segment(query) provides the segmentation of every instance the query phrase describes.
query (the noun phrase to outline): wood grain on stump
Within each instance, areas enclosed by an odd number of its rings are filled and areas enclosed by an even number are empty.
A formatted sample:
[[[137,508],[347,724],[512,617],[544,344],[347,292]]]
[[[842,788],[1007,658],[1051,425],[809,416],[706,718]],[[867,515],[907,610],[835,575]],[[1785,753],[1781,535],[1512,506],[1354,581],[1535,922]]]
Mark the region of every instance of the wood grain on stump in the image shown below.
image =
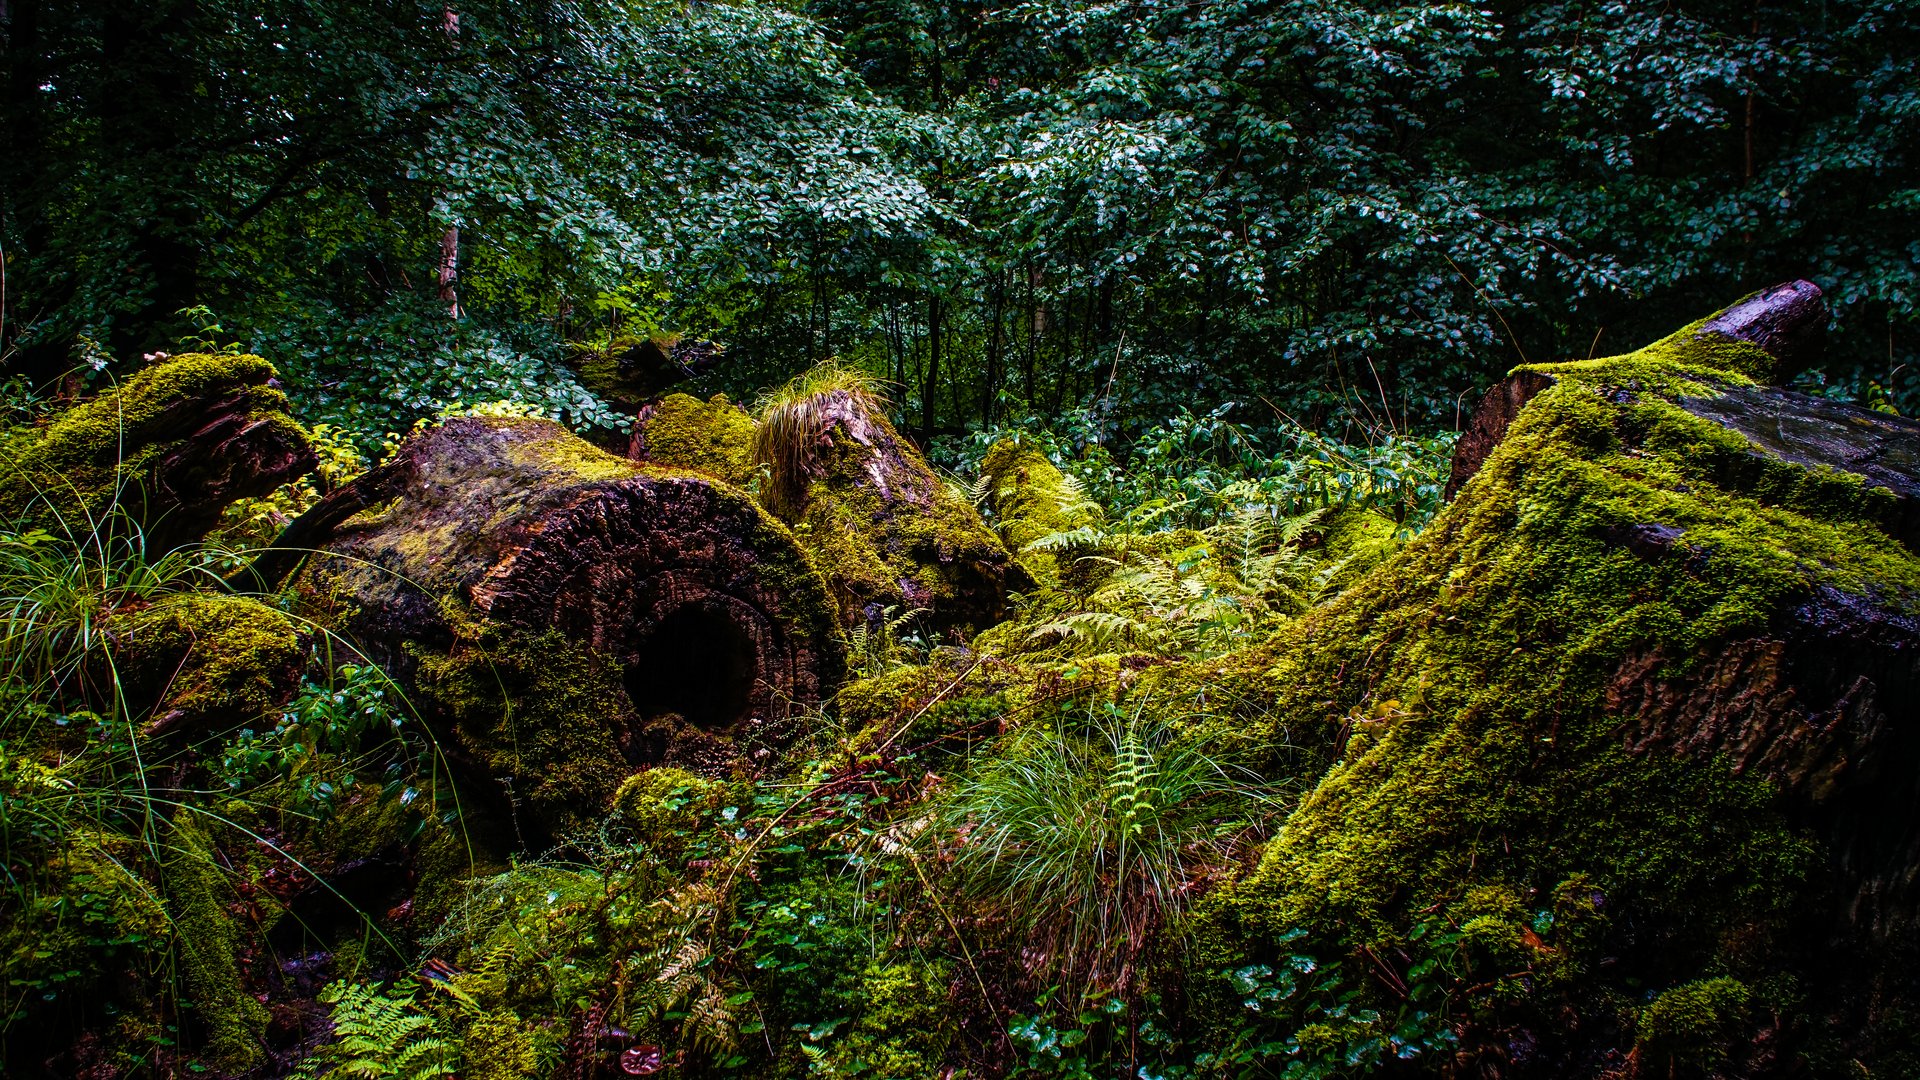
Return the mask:
[[[668,762],[717,773],[755,767],[792,736],[794,721],[833,692],[845,672],[835,608],[818,574],[788,532],[741,492],[704,476],[643,466],[596,450],[549,421],[468,417],[449,421],[405,443],[393,461],[336,492],[289,530],[295,545],[321,549],[301,578],[301,590],[337,612],[337,625],[377,661],[423,690],[422,700],[464,717],[458,725],[466,754],[495,773],[517,773],[521,784],[557,785],[553,799],[594,802],[631,767]],[[484,672],[455,687],[447,674],[476,657],[503,672],[504,699],[490,706]],[[544,737],[550,748],[528,761],[525,746]],[[504,738],[521,746],[517,759],[496,743]],[[502,711],[519,727],[499,728]]]
[[[1797,280],[1757,292],[1681,332],[1689,338],[1741,342],[1759,347],[1775,360],[1775,376],[1785,377],[1810,365],[1819,354],[1825,336],[1828,314],[1821,290],[1809,281]],[[1550,376],[1522,367],[1494,385],[1480,401],[1456,445],[1445,495],[1449,500],[1475,474],[1527,402],[1554,382]]]

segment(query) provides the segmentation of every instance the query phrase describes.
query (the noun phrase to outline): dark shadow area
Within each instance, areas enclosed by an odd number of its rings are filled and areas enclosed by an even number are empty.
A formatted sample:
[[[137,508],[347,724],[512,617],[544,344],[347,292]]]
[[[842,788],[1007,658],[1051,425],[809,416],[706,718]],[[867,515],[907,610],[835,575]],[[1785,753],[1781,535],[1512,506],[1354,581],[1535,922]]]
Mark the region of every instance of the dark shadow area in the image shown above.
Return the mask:
[[[748,634],[722,611],[691,605],[674,610],[635,642],[633,654],[624,676],[624,685],[638,715],[649,718],[674,712],[698,728],[715,731],[732,727],[747,716],[756,669],[755,648]]]

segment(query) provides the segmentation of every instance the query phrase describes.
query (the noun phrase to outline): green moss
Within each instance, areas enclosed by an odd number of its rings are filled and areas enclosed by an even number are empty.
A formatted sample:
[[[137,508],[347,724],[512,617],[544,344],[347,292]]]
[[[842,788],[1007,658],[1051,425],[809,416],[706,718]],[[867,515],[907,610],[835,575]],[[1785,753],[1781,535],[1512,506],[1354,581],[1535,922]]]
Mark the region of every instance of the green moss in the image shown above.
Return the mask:
[[[612,803],[615,814],[632,830],[633,838],[659,859],[671,861],[681,858],[691,846],[697,831],[725,806],[742,799],[730,785],[671,767],[660,767],[638,772],[621,785]]]
[[[1400,527],[1390,518],[1374,510],[1342,508],[1331,511],[1322,518],[1320,524],[1322,552],[1327,562],[1339,564],[1327,588],[1337,592],[1360,580],[1390,557],[1401,546]]]
[[[611,733],[636,722],[622,683],[620,664],[551,630],[538,636],[485,634],[456,644],[450,653],[421,655],[417,679],[422,704],[453,721],[468,752],[479,757],[490,776],[502,779],[516,804],[525,806],[538,819],[561,833],[595,823],[629,770]]]
[[[1100,509],[1032,442],[1005,438],[990,448],[980,464],[981,486],[993,523],[1009,546],[1019,547],[1046,535],[1100,522]]]
[[[256,355],[189,354],[172,357],[136,374],[113,391],[60,414],[37,438],[13,440],[6,475],[0,478],[0,520],[16,520],[25,515],[58,528],[84,532],[89,516],[97,518],[115,500],[136,508],[142,501],[153,467],[179,445],[182,437],[216,402],[253,422],[278,429],[278,442],[295,447],[309,444],[305,431],[287,415],[286,395],[266,384],[275,374],[271,364]],[[190,483],[191,477],[176,477],[175,482]]]
[[[848,1032],[815,1063],[814,1074],[834,1078],[868,1077],[887,1080],[941,1076],[954,1037],[955,1017],[947,995],[950,974],[944,965],[874,964],[862,974],[860,988],[865,1007]]]
[[[9,869],[22,888],[11,890],[0,903],[0,968],[17,1006],[36,1007],[45,1002],[70,1003],[94,992],[103,980],[118,976],[131,959],[164,950],[171,930],[167,914],[153,886],[129,868],[138,865],[142,854],[134,841],[89,829],[72,829],[61,837],[62,844],[31,868],[23,857],[30,848],[23,837],[13,841]],[[69,788],[53,771],[0,755],[0,789],[15,807],[35,807],[33,785],[43,786],[45,794],[62,793]]]
[[[1625,358],[1541,367],[1558,381],[1530,403],[1466,489],[1425,533],[1332,603],[1284,629],[1265,653],[1276,707],[1265,724],[1212,726],[1221,746],[1323,745],[1337,758],[1248,875],[1215,898],[1208,924],[1224,943],[1215,955],[1255,954],[1301,929],[1325,951],[1413,949],[1413,932],[1434,922],[1532,974],[1531,988],[1482,994],[1558,994],[1587,972],[1574,1009],[1605,1016],[1621,979],[1683,981],[1706,972],[1737,938],[1747,962],[1765,966],[1769,942],[1803,899],[1816,860],[1814,843],[1788,820],[1770,783],[1713,758],[1627,752],[1607,691],[1628,659],[1653,655],[1673,677],[1728,642],[1766,633],[1775,618],[1823,585],[1913,610],[1920,595],[1920,561],[1875,526],[1876,497],[1855,477],[1764,458],[1739,436],[1686,412],[1676,399],[1714,393],[1760,370],[1752,347],[1681,333]],[[1617,538],[1653,524],[1674,540],[1665,552],[1636,552]]]
[[[624,411],[631,412],[659,391],[659,382],[644,366],[636,367],[622,365],[621,358],[650,343],[667,356],[680,338],[677,334],[638,335],[621,330],[595,336],[593,341],[572,343],[572,354],[569,363],[583,387]]]
[[[197,815],[183,813],[174,823],[171,836],[173,851],[166,868],[168,898],[185,987],[207,1039],[200,1053],[208,1064],[231,1073],[245,1072],[265,1059],[260,1039],[268,1021],[267,1009],[244,987],[240,967],[243,939],[230,908],[232,886],[216,861],[212,839]]]
[[[763,504],[790,524],[832,586],[847,625],[873,627],[892,615],[920,612],[927,625],[978,627],[998,620],[1007,588],[1009,555],[965,495],[942,481],[920,455],[891,425],[869,379],[855,372],[825,364],[763,399],[755,436],[754,457],[769,468],[769,478],[759,493]]]
[[[151,709],[155,725],[201,733],[218,731],[266,716],[284,704],[293,693],[306,662],[308,638],[301,625],[277,609],[248,597],[212,594],[182,594],[115,620],[116,665],[134,709]]]
[[[1754,996],[1748,985],[1736,979],[1723,976],[1689,982],[1663,991],[1639,1013],[1636,1029],[1636,1047],[1646,1053],[1665,1059],[1704,1064],[1725,1056],[1724,1044],[1737,1036],[1746,1019]]]
[[[1022,550],[1041,537],[1099,524],[1101,511],[1035,444],[1017,439],[1002,439],[990,448],[980,465],[980,486],[990,523],[1034,579],[1044,584],[1058,584],[1062,576],[1058,556],[1050,552]]]
[[[526,1023],[510,1010],[496,1010],[479,1014],[468,1026],[461,1040],[461,1052],[465,1067],[460,1074],[468,1080],[525,1080],[541,1073],[544,1057],[553,1056],[555,1038],[549,1030]]]
[[[930,476],[925,503],[888,500],[872,487],[859,464],[860,453],[829,454],[829,475],[811,486],[802,518],[794,525],[794,535],[808,549],[835,592],[847,622],[873,624],[887,608],[898,614],[918,610],[973,622],[983,605],[981,567],[1004,566],[1009,556],[967,500]]]
[[[704,403],[689,395],[675,393],[654,405],[641,430],[647,462],[699,472],[745,488],[755,475],[752,452],[754,426],[751,418],[720,393]]]

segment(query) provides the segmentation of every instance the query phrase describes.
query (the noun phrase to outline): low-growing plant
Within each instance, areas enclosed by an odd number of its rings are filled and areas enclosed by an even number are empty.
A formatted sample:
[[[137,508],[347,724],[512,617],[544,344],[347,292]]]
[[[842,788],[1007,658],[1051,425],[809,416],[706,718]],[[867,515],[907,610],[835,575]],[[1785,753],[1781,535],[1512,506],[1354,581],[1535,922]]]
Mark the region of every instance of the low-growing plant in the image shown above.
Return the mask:
[[[941,857],[949,860],[957,893],[976,908],[991,909],[1024,944],[1021,961],[1031,978],[1062,982],[1074,988],[1124,992],[1133,985],[1139,957],[1157,932],[1177,919],[1202,886],[1252,840],[1276,807],[1276,788],[1180,736],[1176,726],[1140,711],[1107,706],[1089,713],[1059,715],[1056,724],[1017,732],[987,760],[958,782],[935,810]]]
[[[438,1018],[417,1006],[414,991],[343,981],[332,983],[320,992],[318,1001],[329,1006],[335,1038],[306,1060],[294,1075],[302,1080],[429,1080],[456,1075],[459,1063],[459,1052]]]

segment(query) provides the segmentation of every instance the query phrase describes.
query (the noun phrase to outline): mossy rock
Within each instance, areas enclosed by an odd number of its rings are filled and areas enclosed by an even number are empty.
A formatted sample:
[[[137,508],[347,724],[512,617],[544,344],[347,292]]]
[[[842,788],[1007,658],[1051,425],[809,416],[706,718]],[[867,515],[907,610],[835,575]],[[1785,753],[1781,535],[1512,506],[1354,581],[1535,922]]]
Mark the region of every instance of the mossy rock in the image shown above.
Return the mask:
[[[293,696],[306,663],[311,635],[301,623],[271,605],[246,596],[191,593],[169,597],[152,606],[113,618],[110,623],[119,683],[130,707],[148,718],[144,731],[148,736],[181,732],[193,737],[226,733],[248,722],[265,721]]]
[[[772,768],[813,707],[836,689],[846,670],[837,609],[823,580],[790,532],[739,490],[706,475],[634,462],[599,451],[548,421],[467,416],[429,430],[404,444],[393,461],[328,497],[312,513],[329,524],[298,587],[337,627],[416,692],[416,703],[453,738],[449,748],[473,771],[501,789],[503,817],[531,807],[523,832],[571,828],[598,819],[624,776],[641,767],[667,763],[719,776]]]
[[[1265,724],[1214,727],[1219,744],[1280,751],[1318,742],[1338,756],[1249,874],[1210,902],[1207,946],[1223,965],[1308,950],[1326,961],[1352,956],[1351,987],[1363,1000],[1436,977],[1462,1027],[1462,1060],[1505,1054],[1524,1028],[1528,1059],[1503,1065],[1508,1075],[1589,1075],[1632,1047],[1624,1003],[1636,993],[1723,976],[1757,981],[1791,969],[1838,978],[1829,990],[1861,993],[1873,950],[1913,935],[1915,822],[1893,822],[1873,808],[1912,804],[1920,771],[1920,665],[1920,558],[1888,531],[1890,493],[1857,471],[1789,459],[1712,418],[1713,403],[1751,393],[1775,360],[1757,345],[1706,332],[1706,319],[1634,354],[1526,369],[1541,380],[1457,498],[1426,531],[1330,604],[1286,627],[1265,650],[1276,706]],[[1456,980],[1428,975],[1430,957],[1488,975]],[[1858,971],[1814,955],[1830,949],[1860,958]]]
[[[703,473],[739,487],[746,487],[755,475],[752,452],[754,426],[751,417],[721,394],[703,402],[687,394],[672,394],[641,411],[634,442],[634,458],[658,465]]]
[[[191,354],[171,357],[141,371],[111,391],[58,415],[43,431],[16,434],[9,442],[9,466],[0,480],[0,520],[39,525],[57,533],[85,535],[117,505],[144,531],[147,551],[157,554],[207,535],[226,506],[240,498],[261,495],[310,471],[317,463],[306,432],[287,414],[287,398],[271,384],[275,369],[258,355]]]

